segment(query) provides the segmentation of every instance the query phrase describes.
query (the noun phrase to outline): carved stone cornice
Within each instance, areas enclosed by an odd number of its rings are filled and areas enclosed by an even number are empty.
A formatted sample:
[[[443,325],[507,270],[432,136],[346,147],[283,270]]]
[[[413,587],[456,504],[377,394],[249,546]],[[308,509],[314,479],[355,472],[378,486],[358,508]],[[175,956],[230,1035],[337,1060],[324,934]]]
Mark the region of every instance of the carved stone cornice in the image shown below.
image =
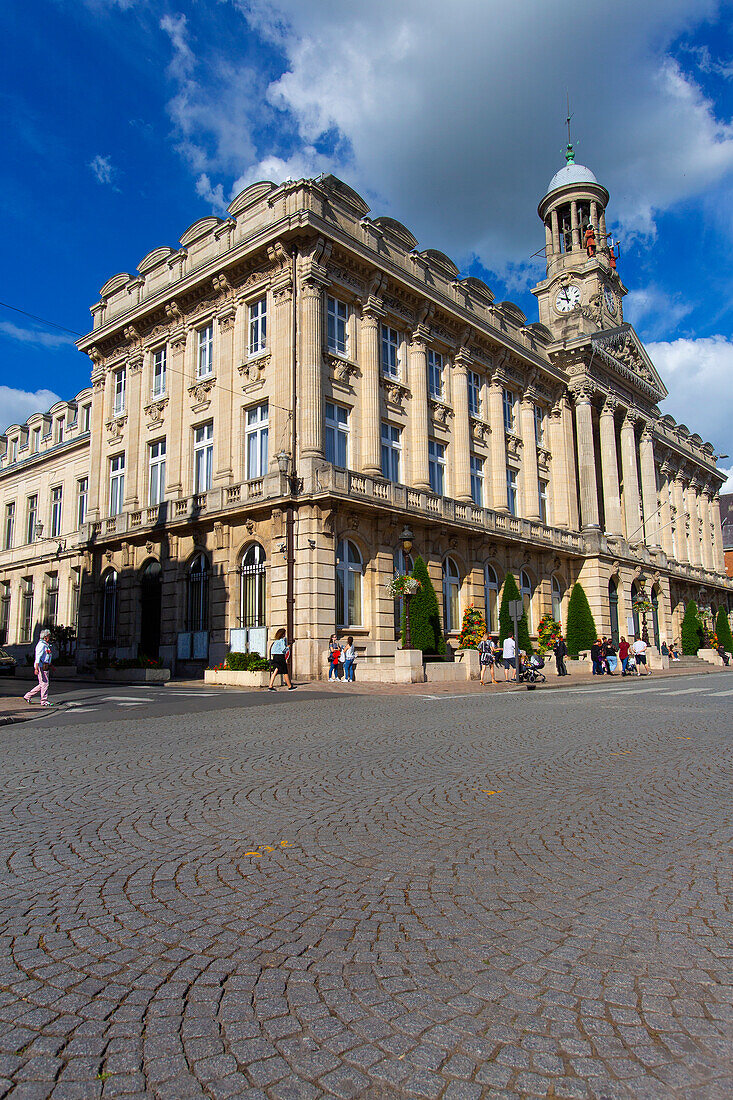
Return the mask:
[[[411,343],[414,345],[425,345],[431,340],[431,332],[430,327],[420,322],[415,328],[411,336]]]
[[[386,316],[386,311],[382,299],[372,294],[369,294],[362,308],[362,324],[367,325],[379,325]]]

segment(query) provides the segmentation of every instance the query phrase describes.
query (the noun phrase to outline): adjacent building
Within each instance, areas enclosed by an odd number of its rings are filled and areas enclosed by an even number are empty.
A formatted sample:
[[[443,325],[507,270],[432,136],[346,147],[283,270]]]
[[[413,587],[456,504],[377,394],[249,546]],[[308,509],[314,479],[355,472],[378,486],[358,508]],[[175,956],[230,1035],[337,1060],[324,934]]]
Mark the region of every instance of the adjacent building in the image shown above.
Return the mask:
[[[43,622],[77,625],[79,662],[152,654],[188,672],[220,660],[230,648],[264,651],[275,628],[288,627],[298,676],[321,676],[332,631],[352,633],[362,656],[394,653],[398,614],[385,586],[420,553],[442,599],[443,630],[455,642],[468,603],[484,609],[491,629],[498,629],[498,600],[508,571],[517,578],[533,632],[545,612],[563,621],[571,585],[582,580],[600,631],[618,636],[640,630],[633,597],[645,589],[653,608],[648,625],[656,640],[676,638],[687,599],[732,610],[733,590],[725,576],[719,492],[723,480],[711,445],[657,408],[667,391],[636,333],[622,318],[625,293],[604,223],[609,194],[568,150],[568,163],[554,176],[538,208],[545,232],[546,276],[536,287],[540,321],[530,322],[512,302],[497,302],[484,281],[462,275],[448,256],[420,246],[408,228],[389,217],[373,217],[363,198],[333,176],[249,187],[230,204],[227,218],[204,217],[183,233],[179,248],[155,247],[136,268],[109,278],[92,310],[93,330],[78,343],[91,360],[91,389],[4,432],[1,471],[0,628],[8,644],[26,648]]]

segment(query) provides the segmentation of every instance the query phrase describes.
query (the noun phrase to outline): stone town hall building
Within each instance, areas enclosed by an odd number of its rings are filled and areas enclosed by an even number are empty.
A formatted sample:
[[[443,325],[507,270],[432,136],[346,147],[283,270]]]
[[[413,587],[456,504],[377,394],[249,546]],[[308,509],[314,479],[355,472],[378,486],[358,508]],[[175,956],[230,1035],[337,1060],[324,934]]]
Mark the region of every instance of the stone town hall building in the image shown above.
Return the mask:
[[[455,641],[466,604],[485,608],[491,629],[497,629],[497,601],[508,570],[519,580],[533,631],[545,611],[564,621],[570,586],[581,579],[600,631],[619,635],[634,631],[632,595],[642,582],[652,601],[655,636],[677,638],[685,600],[732,609],[731,583],[725,579],[718,495],[722,480],[711,445],[657,409],[667,390],[633,329],[622,320],[625,289],[606,241],[607,190],[570,155],[538,207],[545,231],[546,276],[535,288],[541,321],[531,323],[512,302],[496,302],[488,286],[433,249],[421,250],[408,228],[389,217],[373,217],[361,197],[335,177],[247,187],[228,207],[228,218],[204,217],[183,233],[179,248],[157,247],[142,259],[135,275],[117,273],[101,289],[90,333],[78,342],[91,361],[91,387],[5,431],[0,472],[0,637],[25,651],[43,622],[78,625],[78,661],[156,653],[179,670],[220,661],[229,648],[264,650],[275,627],[290,624],[297,675],[322,675],[325,643],[333,630],[352,633],[363,656],[395,652],[395,608],[385,589],[394,570],[407,568],[400,532],[407,525],[442,598],[443,629]]]

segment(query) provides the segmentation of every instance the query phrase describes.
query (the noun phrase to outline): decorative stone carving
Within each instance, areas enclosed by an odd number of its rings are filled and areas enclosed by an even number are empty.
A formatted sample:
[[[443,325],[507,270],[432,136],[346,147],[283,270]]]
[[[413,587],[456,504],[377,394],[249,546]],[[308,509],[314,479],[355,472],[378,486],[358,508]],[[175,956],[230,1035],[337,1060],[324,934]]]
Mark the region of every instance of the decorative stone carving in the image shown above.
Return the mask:
[[[325,358],[336,381],[349,385],[351,376],[356,376],[360,373],[357,365],[358,364],[326,351]]]
[[[196,413],[207,410],[211,403],[211,396],[214,386],[214,379],[206,381],[200,381],[189,387],[188,391],[192,401],[191,410]]]
[[[247,388],[253,384],[261,382],[270,363],[271,357],[268,353],[255,359],[244,361],[237,369],[243,381],[243,388]]]
[[[146,550],[148,554],[152,553],[154,548],[154,544],[151,540],[147,540],[145,544]]]
[[[395,380],[380,376],[380,385],[384,393],[386,401],[397,409],[402,409],[406,400],[411,396],[407,387]]]
[[[507,455],[518,459],[521,448],[523,445],[521,438],[511,433],[506,433],[506,445]]]
[[[474,417],[470,417],[470,421],[471,433],[474,440],[480,443],[488,442],[491,432],[491,428],[489,424]]]
[[[251,518],[247,518],[244,522],[245,528],[249,535],[253,534],[255,530],[255,523]]]
[[[123,434],[127,418],[126,415],[112,418],[106,422],[106,427],[108,432],[109,440],[112,441],[120,439]]]
[[[160,425],[165,415],[165,409],[168,403],[168,397],[163,397],[148,404],[143,410],[148,418],[148,428],[152,429]]]
[[[430,415],[435,423],[440,424],[447,424],[448,420],[454,417],[453,410],[447,405],[440,401],[433,399],[429,399],[429,409]]]

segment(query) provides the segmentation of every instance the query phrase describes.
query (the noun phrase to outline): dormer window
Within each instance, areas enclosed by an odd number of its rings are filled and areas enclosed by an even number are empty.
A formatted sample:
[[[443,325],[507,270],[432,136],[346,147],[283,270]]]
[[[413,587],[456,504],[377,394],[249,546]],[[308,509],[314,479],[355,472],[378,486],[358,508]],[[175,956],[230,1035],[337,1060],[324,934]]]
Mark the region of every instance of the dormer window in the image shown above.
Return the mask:
[[[56,422],[56,443],[58,444],[63,443],[64,439],[65,425],[65,417],[61,416]]]

